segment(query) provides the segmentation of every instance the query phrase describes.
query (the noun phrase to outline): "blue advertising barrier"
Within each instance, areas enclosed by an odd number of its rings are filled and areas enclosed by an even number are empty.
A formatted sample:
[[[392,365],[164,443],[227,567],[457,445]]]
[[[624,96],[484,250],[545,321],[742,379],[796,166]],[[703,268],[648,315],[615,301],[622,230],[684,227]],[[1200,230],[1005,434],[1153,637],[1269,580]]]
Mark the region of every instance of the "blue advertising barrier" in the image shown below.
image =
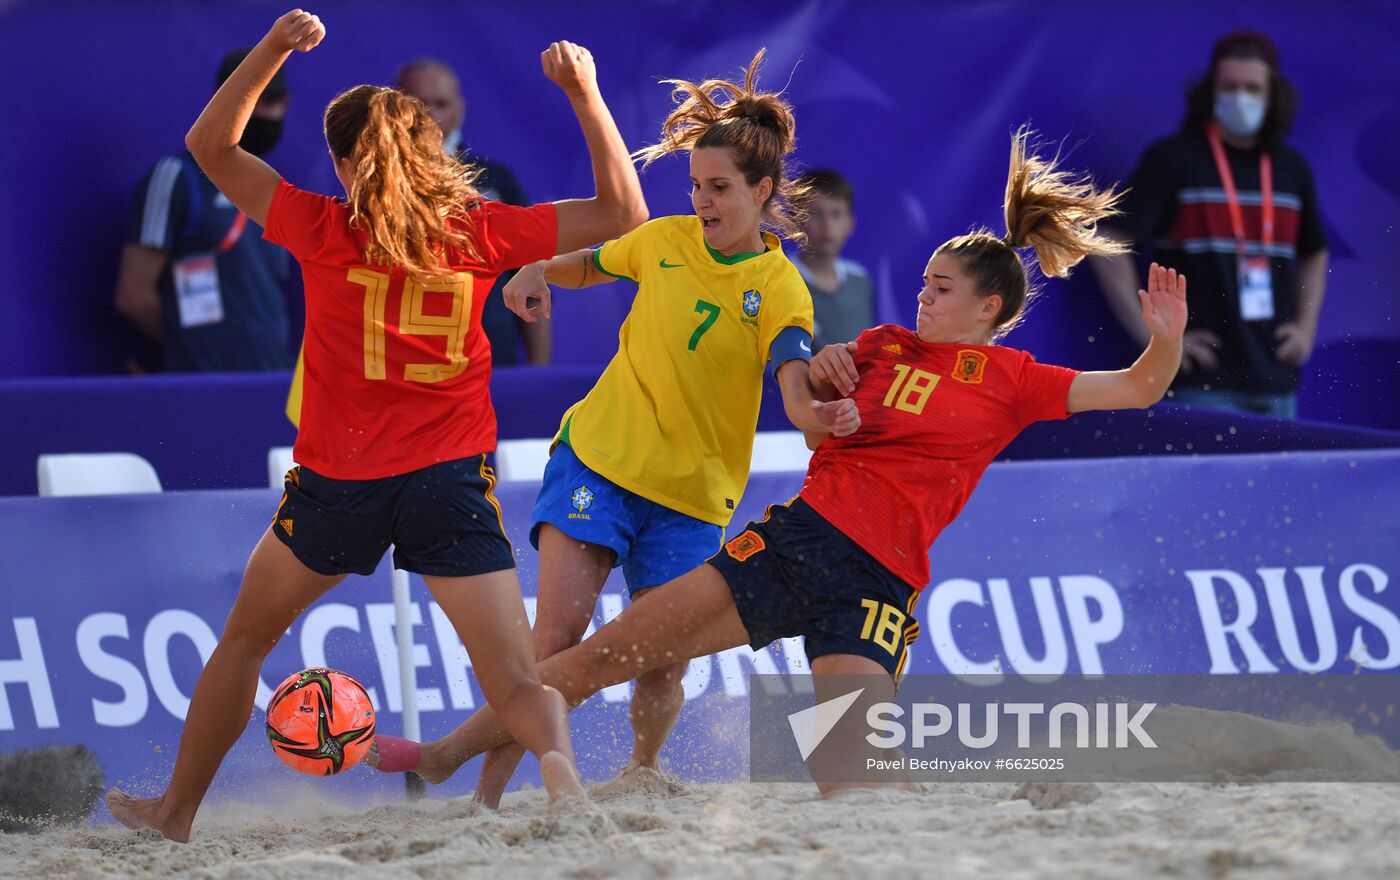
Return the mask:
[[[0,495],[33,495],[37,488],[35,460],[41,454],[128,451],[144,456],[156,469],[166,490],[255,488],[267,485],[267,449],[294,443],[295,431],[283,414],[291,374],[270,373],[0,381],[0,414],[11,429],[0,449]],[[1345,425],[1290,421],[1163,403],[1146,410],[1079,414],[1067,420],[1030,425],[1002,454],[1009,459],[1207,454],[1400,447],[1400,433]],[[501,439],[550,437],[557,430],[561,414],[590,391],[599,373],[594,368],[530,367],[494,369],[490,386]],[[771,372],[765,379],[758,430],[792,430]],[[1385,412],[1384,400],[1372,397],[1374,410]]]
[[[945,532],[932,554],[934,577],[917,611],[924,633],[914,647],[909,672],[1164,673],[1385,672],[1400,668],[1400,591],[1387,586],[1400,564],[1400,450],[994,464],[960,519]],[[190,693],[233,601],[247,554],[270,520],[279,496],[268,489],[80,499],[0,498],[0,751],[50,742],[82,742],[96,751],[112,783],[151,793],[168,779]],[[350,577],[300,618],[264,664],[258,709],[282,677],[305,666],[327,664],[346,670],[371,689],[383,731],[400,731],[401,715],[388,566],[370,578]],[[755,653],[743,648],[693,662],[685,681],[689,705],[665,755],[680,775],[701,780],[735,779],[746,770],[748,673],[806,669],[797,639]],[[424,733],[440,736],[483,702],[464,649],[418,578],[413,578],[413,642]],[[298,777],[272,757],[257,710],[212,789],[212,798],[281,799],[300,788],[357,801],[401,796],[400,781],[361,769],[325,781]],[[630,747],[624,684],[587,703],[572,718],[576,745],[585,776],[606,778],[625,760]],[[524,537],[535,484],[506,484],[499,489],[529,606],[533,603],[535,556]],[[736,518],[736,526],[798,489],[800,474],[754,477]],[[595,624],[617,615],[624,604],[617,577],[608,583]],[[475,781],[475,765],[436,791],[463,795]]]

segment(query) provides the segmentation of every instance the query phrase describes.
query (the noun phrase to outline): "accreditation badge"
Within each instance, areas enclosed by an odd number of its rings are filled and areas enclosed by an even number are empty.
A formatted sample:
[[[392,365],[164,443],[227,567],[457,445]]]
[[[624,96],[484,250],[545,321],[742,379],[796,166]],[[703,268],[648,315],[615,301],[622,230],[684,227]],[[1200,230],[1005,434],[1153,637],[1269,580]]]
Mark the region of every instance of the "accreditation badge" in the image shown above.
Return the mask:
[[[172,272],[181,326],[186,328],[220,323],[224,318],[216,260],[214,254],[201,254],[182,259],[173,264]]]
[[[1274,300],[1272,288],[1272,268],[1269,260],[1264,257],[1251,257],[1239,259],[1239,280],[1240,314],[1242,319],[1247,321],[1272,320],[1275,315]]]

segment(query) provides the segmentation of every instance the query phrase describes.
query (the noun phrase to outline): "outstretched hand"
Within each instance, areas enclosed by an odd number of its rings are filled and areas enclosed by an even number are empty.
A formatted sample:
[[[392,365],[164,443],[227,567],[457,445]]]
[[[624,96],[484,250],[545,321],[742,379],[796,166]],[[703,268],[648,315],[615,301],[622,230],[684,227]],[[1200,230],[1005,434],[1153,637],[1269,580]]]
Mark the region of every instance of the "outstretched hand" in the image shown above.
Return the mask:
[[[854,401],[848,398],[829,402],[812,401],[811,405],[817,420],[824,430],[833,437],[845,437],[859,429],[861,422],[859,412]]]
[[[299,9],[295,9],[280,17],[273,25],[268,36],[279,50],[288,51],[309,52],[323,40],[326,34],[326,29],[317,15]]]
[[[596,89],[596,70],[593,56],[586,48],[567,41],[558,41],[551,44],[541,55],[542,69],[546,76],[570,96],[579,97]]]
[[[1148,288],[1138,292],[1142,307],[1143,320],[1152,337],[1167,340],[1180,340],[1184,334],[1187,318],[1186,292],[1188,280],[1173,269],[1167,269],[1153,262],[1149,270]]]

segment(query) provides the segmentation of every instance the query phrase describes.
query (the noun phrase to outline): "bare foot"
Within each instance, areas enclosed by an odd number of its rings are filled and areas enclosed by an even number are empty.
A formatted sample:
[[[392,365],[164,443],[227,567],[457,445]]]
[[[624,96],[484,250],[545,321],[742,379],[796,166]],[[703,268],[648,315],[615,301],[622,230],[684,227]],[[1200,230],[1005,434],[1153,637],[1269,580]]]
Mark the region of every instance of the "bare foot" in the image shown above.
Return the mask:
[[[472,802],[494,812],[499,810],[501,800],[503,793],[499,791],[485,791],[479,788],[473,794]]]
[[[562,752],[550,751],[541,756],[539,761],[542,781],[548,793],[551,809],[566,802],[586,799],[586,795],[572,762]]]
[[[113,817],[127,827],[136,830],[151,828],[159,832],[166,838],[179,843],[189,842],[191,821],[175,821],[161,815],[162,802],[160,798],[136,798],[113,787],[106,796],[106,804]]]
[[[642,765],[633,760],[613,779],[594,786],[589,793],[592,799],[601,800],[630,795],[646,795],[654,797],[675,797],[690,793],[695,790],[674,775],[659,768]]]

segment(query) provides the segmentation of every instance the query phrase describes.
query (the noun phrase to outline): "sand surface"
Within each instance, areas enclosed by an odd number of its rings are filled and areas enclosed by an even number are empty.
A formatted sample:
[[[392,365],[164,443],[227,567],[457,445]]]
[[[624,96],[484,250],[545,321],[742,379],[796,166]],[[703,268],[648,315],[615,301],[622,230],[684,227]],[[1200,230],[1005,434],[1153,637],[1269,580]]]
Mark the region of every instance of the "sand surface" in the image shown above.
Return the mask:
[[[35,878],[191,877],[210,878],[507,878],[796,877],[866,880],[883,877],[1112,878],[1166,877],[1383,878],[1400,876],[1400,785],[1370,783],[1050,784],[1021,788],[1008,784],[940,782],[921,794],[863,791],[823,802],[809,785],[741,783],[622,794],[575,813],[550,817],[539,791],[509,795],[500,814],[483,812],[465,799],[385,804],[365,810],[307,801],[282,806],[276,818],[257,805],[217,805],[200,814],[191,844],[178,845],[111,825],[0,837],[0,877]]]
[[[0,878],[296,878],[543,878],[779,878],[812,876],[830,880],[883,880],[890,877],[1053,878],[1400,878],[1400,782],[1293,782],[1306,767],[1325,778],[1360,779],[1397,778],[1397,755],[1373,736],[1358,736],[1345,726],[1282,724],[1237,713],[1168,707],[1158,729],[1174,765],[1211,781],[1188,783],[931,783],[922,792],[856,791],[823,801],[811,783],[698,785],[654,773],[627,775],[595,787],[592,803],[551,815],[541,791],[509,794],[499,814],[485,811],[464,797],[387,802],[369,808],[328,802],[310,779],[289,788],[275,804],[224,802],[203,809],[187,846],[111,824],[0,836]]]

